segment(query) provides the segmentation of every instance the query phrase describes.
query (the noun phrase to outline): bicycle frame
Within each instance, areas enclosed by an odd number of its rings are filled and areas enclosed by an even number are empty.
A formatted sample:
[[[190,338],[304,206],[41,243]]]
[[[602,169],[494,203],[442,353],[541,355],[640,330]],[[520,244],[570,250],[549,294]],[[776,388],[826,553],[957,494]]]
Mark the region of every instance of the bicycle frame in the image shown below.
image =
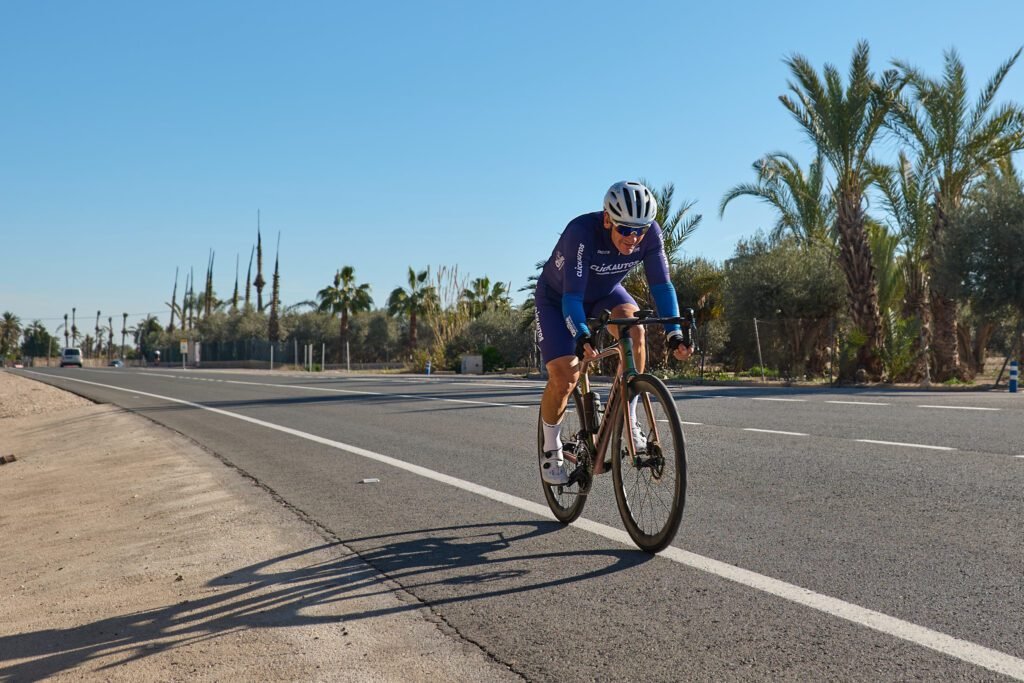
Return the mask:
[[[621,424],[627,446],[627,451],[631,459],[636,458],[637,454],[633,436],[631,415],[628,400],[623,400],[624,391],[631,378],[638,375],[633,354],[633,342],[627,330],[623,330],[620,339],[599,351],[597,356],[583,361],[580,368],[581,375],[578,386],[584,395],[591,391],[588,370],[590,365],[595,364],[602,359],[619,354],[621,371],[617,371],[613,380],[605,412],[606,418],[601,420],[597,434],[587,434],[588,445],[594,458],[594,463],[603,462],[613,433],[613,428],[608,426],[616,424],[616,418],[621,415]],[[645,395],[643,399],[644,407],[654,431],[649,438],[649,443],[660,443],[657,426],[649,398]]]

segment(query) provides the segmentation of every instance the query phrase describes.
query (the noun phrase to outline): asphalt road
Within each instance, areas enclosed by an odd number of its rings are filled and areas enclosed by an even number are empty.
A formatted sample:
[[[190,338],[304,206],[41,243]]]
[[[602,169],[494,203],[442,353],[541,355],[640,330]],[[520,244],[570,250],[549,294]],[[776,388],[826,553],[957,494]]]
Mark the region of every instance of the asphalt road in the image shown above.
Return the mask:
[[[205,372],[194,369],[65,369],[24,370],[31,376],[102,402],[115,403],[187,435],[276,493],[282,500],[327,529],[426,604],[460,634],[530,680],[1024,680],[1024,393],[672,387],[687,431],[689,466],[688,504],[674,546],[655,558],[637,551],[625,540],[608,477],[601,477],[579,523],[566,529],[546,513],[535,465],[535,431],[541,383],[523,380]]]

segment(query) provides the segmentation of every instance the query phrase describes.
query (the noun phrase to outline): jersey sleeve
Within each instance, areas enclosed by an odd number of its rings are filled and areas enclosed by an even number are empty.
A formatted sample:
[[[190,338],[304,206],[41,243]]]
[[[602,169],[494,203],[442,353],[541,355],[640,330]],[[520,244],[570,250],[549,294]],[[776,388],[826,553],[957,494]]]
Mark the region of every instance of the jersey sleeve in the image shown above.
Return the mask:
[[[563,272],[563,284],[562,313],[568,329],[575,338],[591,332],[586,324],[586,315],[583,303],[589,274],[592,245],[579,230],[568,230],[565,236],[564,243],[566,262]]]
[[[670,278],[669,268],[660,227],[655,223],[648,237],[654,237],[644,257],[644,268],[649,287],[659,316],[664,317],[673,317],[679,315],[678,299]],[[677,324],[666,324],[665,328],[666,332],[680,331],[681,327]]]

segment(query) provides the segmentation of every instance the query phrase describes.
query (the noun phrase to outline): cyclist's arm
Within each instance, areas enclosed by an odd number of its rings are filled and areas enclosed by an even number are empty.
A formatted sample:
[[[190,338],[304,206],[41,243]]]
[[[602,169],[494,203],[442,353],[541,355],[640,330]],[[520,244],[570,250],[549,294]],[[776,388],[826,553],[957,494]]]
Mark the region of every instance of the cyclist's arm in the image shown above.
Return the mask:
[[[563,272],[563,286],[562,309],[563,317],[569,330],[577,340],[582,335],[587,335],[591,333],[586,323],[586,315],[583,304],[589,272],[590,262],[590,246],[582,238],[566,239],[566,262]]]
[[[654,238],[653,243],[644,258],[644,267],[647,280],[658,315],[662,317],[670,317],[679,316],[679,310],[678,301],[674,287],[670,279],[667,259],[664,249],[660,228],[651,232],[650,237]],[[664,325],[666,333],[681,332],[681,327],[677,324]]]

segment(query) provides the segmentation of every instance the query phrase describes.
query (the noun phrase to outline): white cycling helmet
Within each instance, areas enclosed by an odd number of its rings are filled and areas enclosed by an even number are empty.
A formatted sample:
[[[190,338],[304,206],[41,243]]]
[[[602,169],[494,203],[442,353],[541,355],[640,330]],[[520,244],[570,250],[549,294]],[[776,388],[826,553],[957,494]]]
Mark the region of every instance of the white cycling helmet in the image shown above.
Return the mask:
[[[607,192],[604,199],[604,209],[614,223],[629,226],[644,227],[648,226],[655,220],[657,213],[657,203],[654,196],[647,187],[640,183],[632,181],[621,181],[612,185]]]

